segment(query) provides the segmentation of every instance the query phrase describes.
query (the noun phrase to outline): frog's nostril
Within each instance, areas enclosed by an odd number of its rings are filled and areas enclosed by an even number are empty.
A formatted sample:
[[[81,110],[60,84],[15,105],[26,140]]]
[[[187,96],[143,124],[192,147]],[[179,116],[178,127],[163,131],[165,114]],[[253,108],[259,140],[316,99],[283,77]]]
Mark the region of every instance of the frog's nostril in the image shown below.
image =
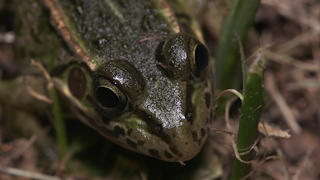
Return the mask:
[[[192,125],[193,125],[194,117],[191,107],[190,109],[189,107],[185,113],[185,116],[188,122]]]
[[[154,130],[161,131],[163,130],[163,128],[162,124],[155,124],[154,128],[156,129]]]

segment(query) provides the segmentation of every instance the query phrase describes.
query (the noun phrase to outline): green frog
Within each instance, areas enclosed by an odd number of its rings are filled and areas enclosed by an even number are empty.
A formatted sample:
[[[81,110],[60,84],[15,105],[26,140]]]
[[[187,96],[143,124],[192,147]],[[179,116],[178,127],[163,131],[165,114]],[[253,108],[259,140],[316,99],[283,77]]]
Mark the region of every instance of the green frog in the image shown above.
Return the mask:
[[[168,162],[183,162],[194,158],[202,148],[208,136],[210,122],[213,118],[213,62],[202,36],[199,24],[196,20],[195,15],[190,13],[190,6],[181,0],[18,0],[17,7],[16,55],[20,63],[22,74],[31,74],[27,64],[32,59],[42,64],[50,74],[54,84],[65,103],[78,119],[108,139],[121,146],[130,150]]]

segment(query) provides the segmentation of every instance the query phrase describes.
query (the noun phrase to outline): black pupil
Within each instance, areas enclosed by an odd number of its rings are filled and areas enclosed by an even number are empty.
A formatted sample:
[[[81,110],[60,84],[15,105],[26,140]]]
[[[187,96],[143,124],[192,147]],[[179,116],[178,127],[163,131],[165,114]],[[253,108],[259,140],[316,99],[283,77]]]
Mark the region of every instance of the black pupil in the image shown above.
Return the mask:
[[[119,98],[113,91],[108,88],[104,87],[99,87],[96,91],[96,97],[101,106],[102,106],[106,108],[115,108],[119,106],[120,102],[119,103]]]
[[[208,63],[208,56],[207,51],[205,47],[205,46],[200,44],[200,45],[197,46],[195,52],[195,60],[196,66],[198,70],[198,71],[202,71],[207,67]]]

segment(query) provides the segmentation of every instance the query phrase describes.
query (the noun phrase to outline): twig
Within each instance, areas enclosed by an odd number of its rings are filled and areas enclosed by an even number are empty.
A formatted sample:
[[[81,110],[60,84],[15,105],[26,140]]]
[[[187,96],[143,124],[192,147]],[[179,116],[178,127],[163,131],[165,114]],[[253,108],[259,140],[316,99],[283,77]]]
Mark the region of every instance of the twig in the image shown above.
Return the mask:
[[[227,89],[225,90],[218,95],[215,101],[216,101],[215,105],[216,103],[215,108],[219,105],[218,104],[219,100],[222,95],[227,92],[230,92],[237,96],[242,102],[243,100],[243,95],[235,89]]]
[[[230,132],[231,127],[229,121],[229,110],[231,106],[231,104],[238,98],[236,97],[234,97],[227,101],[225,111],[225,119],[227,128],[230,133],[231,131]],[[239,161],[243,163],[249,164],[254,160],[249,161],[245,161],[241,159],[240,155],[243,155],[243,153],[240,153],[238,152],[237,147],[237,146],[234,139],[235,139],[235,134],[230,134],[232,137],[232,146],[235,156]],[[237,91],[232,89],[230,90],[226,90],[221,93],[218,97],[220,97],[221,94],[225,92],[233,92],[235,94],[241,94]],[[256,143],[246,152],[244,152],[244,154],[246,154],[250,152],[255,145]],[[237,97],[240,98],[242,100],[239,96]]]
[[[179,165],[186,166],[186,164],[181,160],[179,160],[177,161],[181,164]]]
[[[277,159],[281,158],[278,156],[277,156],[269,156],[260,161],[256,167],[245,176],[238,180],[244,180],[251,176],[264,162],[270,159],[274,159],[272,160]]]
[[[282,150],[278,147],[276,150],[278,156],[279,156],[282,163],[284,167],[284,174],[285,178],[283,179],[287,180],[291,180],[288,169],[286,162],[285,156],[283,154]]]
[[[66,165],[66,163],[70,160],[71,156],[69,153],[66,153],[66,154],[63,158],[61,162],[60,161],[59,165],[56,175],[60,175],[65,169]]]
[[[318,26],[317,26],[310,31],[295,37],[295,38],[292,39],[283,44],[279,47],[278,53],[286,53],[299,45],[303,42],[310,39],[314,38],[320,35],[320,27]]]
[[[314,79],[316,80],[305,80],[302,82],[287,83],[286,85],[286,89],[289,90],[299,90],[303,89],[318,88],[320,87],[320,80],[318,79]]]
[[[258,130],[263,136],[268,137],[285,138],[289,138],[292,136],[289,134],[289,130],[282,130],[277,127],[274,127],[268,124],[262,123],[260,122],[258,125]]]
[[[261,139],[259,136],[258,138],[256,138],[254,143],[250,148],[250,149],[244,152],[238,154],[241,155],[245,155],[249,153],[250,153],[250,151],[254,149],[257,151],[256,152],[256,154],[259,154],[258,150],[259,151],[258,149],[255,149],[256,148],[258,147],[256,146]]]
[[[35,66],[40,70],[41,70],[43,74],[47,81],[47,88],[50,89],[54,86],[54,85],[49,73],[48,72],[40,63],[35,62],[35,60],[33,59],[31,59],[31,65]]]
[[[148,178],[147,173],[141,170],[140,171],[140,175],[142,180],[148,180]]]
[[[240,162],[244,163],[249,164],[253,162],[253,160],[249,161],[245,161],[241,159],[240,155],[244,155],[249,153],[251,150],[255,148],[257,143],[259,142],[260,138],[256,139],[254,143],[250,148],[249,150],[245,152],[239,153],[237,149],[237,146],[234,139],[235,139],[235,135],[237,135],[237,133],[233,132],[230,130],[231,128],[229,121],[229,110],[232,104],[237,98],[241,99],[242,102],[243,100],[243,96],[241,93],[234,89],[228,89],[220,93],[216,99],[216,104],[218,104],[218,101],[219,99],[222,95],[223,94],[227,92],[230,92],[236,95],[237,96],[232,98],[226,102],[225,115],[226,126],[228,130],[224,132],[229,133],[232,137],[232,146],[235,156]],[[223,132],[223,130],[218,130],[221,131]]]
[[[23,139],[19,139],[13,142],[14,143],[9,143],[8,146],[12,150],[10,150],[11,152],[4,156],[2,160],[1,158],[0,165],[1,166],[6,166],[11,162],[18,159],[18,158],[22,156],[29,147],[33,144],[37,137],[38,136],[34,135],[28,140]],[[6,144],[1,145],[4,146],[6,146]]]
[[[236,96],[230,99],[226,102],[225,112],[225,116],[226,126],[229,132],[230,130],[231,132],[231,127],[229,121],[230,117],[229,119],[229,111],[233,102],[236,100],[237,100],[238,96]]]
[[[237,132],[230,131],[228,130],[224,130],[212,128],[209,129],[217,132],[217,133],[221,132],[222,133],[226,133],[232,135],[237,135]]]
[[[15,168],[7,167],[0,166],[0,172],[6,173],[8,174],[17,176],[22,177],[35,179],[48,180],[63,180],[60,178],[56,177],[42,174],[34,172],[23,170]],[[71,180],[70,178],[69,180]]]
[[[23,80],[24,85],[27,91],[30,95],[36,99],[41,100],[39,101],[43,101],[49,104],[52,104],[53,102],[53,101],[44,95],[41,94],[37,92],[30,87],[28,83],[29,76],[25,76]]]
[[[12,157],[15,159],[21,156],[26,150],[27,149],[34,143],[37,138],[36,134],[35,136],[34,134],[28,141],[24,143],[24,144],[19,150],[17,154],[15,154],[15,157]]]
[[[319,67],[317,65],[310,63],[306,63],[299,60],[293,58],[287,55],[278,53],[265,50],[265,58],[279,63],[283,63],[291,65],[299,69],[302,69],[308,71],[314,72],[318,72],[319,71]]]
[[[150,37],[139,40],[139,42],[142,42],[155,39],[158,37],[156,36],[152,37]]]
[[[309,150],[304,157],[303,160],[296,171],[294,176],[293,176],[292,180],[298,180],[301,173],[303,169],[303,167],[304,169],[306,165],[310,158],[311,153],[312,155],[312,150]]]
[[[232,140],[232,144],[233,150],[235,154],[235,156],[239,161],[243,163],[248,164],[252,163],[254,159],[249,161],[245,161],[241,159],[240,154],[237,149],[237,145],[234,140],[233,138]],[[245,153],[248,154],[248,152],[251,152],[251,148],[253,147],[250,147],[250,150]]]
[[[281,94],[276,87],[275,83],[275,80],[273,76],[270,72],[266,72],[265,76],[266,80],[266,89],[267,89],[279,108],[284,118],[289,126],[293,131],[293,132],[298,133],[301,131],[301,128],[297,122],[294,116],[284,98]]]

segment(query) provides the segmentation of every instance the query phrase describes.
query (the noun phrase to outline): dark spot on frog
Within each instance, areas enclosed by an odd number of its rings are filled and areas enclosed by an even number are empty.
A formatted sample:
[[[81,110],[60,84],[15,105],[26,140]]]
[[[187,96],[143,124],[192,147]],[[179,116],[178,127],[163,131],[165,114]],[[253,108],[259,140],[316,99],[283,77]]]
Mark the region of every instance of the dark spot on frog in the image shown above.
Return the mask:
[[[195,141],[196,142],[198,138],[197,137],[197,132],[196,131],[192,131],[192,135],[193,141]]]
[[[113,133],[119,134],[123,136],[125,136],[125,131],[122,127],[118,126],[115,126],[113,131],[115,132]]]
[[[176,148],[177,147],[171,147],[169,148],[172,152],[172,153],[180,157],[184,155],[183,154],[179,152]]]
[[[201,137],[204,137],[206,134],[206,130],[203,128],[201,128]]]
[[[211,105],[211,95],[209,93],[205,93],[205,99],[206,107],[209,109]]]
[[[187,91],[186,104],[188,105],[185,113],[185,116],[187,120],[190,124],[191,125],[193,125],[194,121],[194,117],[196,117],[196,111],[193,111],[193,107],[191,106],[192,104],[192,95],[194,91],[194,89],[192,85],[188,83],[187,86]]]
[[[152,149],[148,150],[148,151],[150,155],[159,159],[161,159],[161,156],[159,155],[159,151],[154,149]]]
[[[102,120],[105,125],[109,125],[111,120],[105,117],[102,117]]]
[[[111,131],[104,126],[100,126],[100,128],[99,129],[106,134],[109,134],[117,138],[116,135],[112,132],[114,131]]]
[[[162,132],[163,128],[162,124],[161,124],[154,119],[156,118],[154,118],[143,110],[138,110],[137,113],[138,113],[140,118],[146,122],[148,126],[150,131],[155,134],[160,135],[165,135]]]
[[[84,74],[82,70],[78,67],[74,67],[69,71],[68,80],[68,85],[69,89],[73,96],[78,97],[76,98],[80,98],[84,95],[86,88],[86,79]]]
[[[210,112],[210,123],[213,119],[213,115],[214,115],[213,111],[213,107]]]
[[[193,125],[194,118],[193,115],[191,108],[188,108],[188,109],[185,114],[185,116],[188,122],[192,125]]]
[[[158,61],[156,61],[156,65],[160,66],[164,69],[167,69],[169,67],[164,64]]]
[[[162,47],[163,49],[164,42],[160,42],[157,47],[155,52],[156,54],[155,55],[156,61],[161,62],[163,62],[165,58],[162,52]]]
[[[145,141],[137,140],[139,141],[137,141],[139,146],[143,146],[145,143]]]
[[[167,156],[165,157],[170,159],[173,158],[173,155],[166,150],[164,150],[164,155]]]
[[[198,145],[200,146],[202,141],[202,139],[201,137],[198,141]]]
[[[128,129],[127,134],[129,136],[131,136],[131,134],[133,130],[134,129]]]
[[[209,118],[207,116],[206,121],[205,123],[208,124],[209,122]]]
[[[188,145],[188,142],[185,142],[185,145]]]
[[[135,149],[137,149],[137,143],[134,142],[128,138],[126,138],[126,141],[129,146]]]
[[[111,130],[110,130],[103,126],[100,128],[100,129],[106,133],[109,134],[114,137],[117,138],[121,135],[124,136],[125,134],[125,132],[123,128],[118,126],[115,126],[112,132]]]
[[[145,111],[143,110],[139,110],[139,108],[136,112],[138,117],[143,120],[147,123],[149,132],[158,137],[167,144],[168,144],[170,151],[179,157],[182,157],[183,155],[176,147],[171,140],[173,138],[163,131],[163,126],[154,118]]]

